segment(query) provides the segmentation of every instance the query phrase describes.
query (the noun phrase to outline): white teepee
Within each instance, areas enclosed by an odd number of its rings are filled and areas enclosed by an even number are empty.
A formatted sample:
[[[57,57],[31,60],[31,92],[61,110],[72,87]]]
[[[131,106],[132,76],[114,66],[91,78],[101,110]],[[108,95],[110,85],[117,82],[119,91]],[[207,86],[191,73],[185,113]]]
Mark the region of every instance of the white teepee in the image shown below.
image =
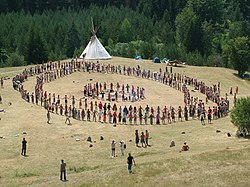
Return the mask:
[[[80,56],[80,58],[82,58],[90,60],[105,60],[110,59],[112,58],[108,52],[106,50],[98,39],[96,35],[97,30],[94,29],[93,24],[93,20],[92,22],[92,31],[93,35],[90,40],[88,44]]]

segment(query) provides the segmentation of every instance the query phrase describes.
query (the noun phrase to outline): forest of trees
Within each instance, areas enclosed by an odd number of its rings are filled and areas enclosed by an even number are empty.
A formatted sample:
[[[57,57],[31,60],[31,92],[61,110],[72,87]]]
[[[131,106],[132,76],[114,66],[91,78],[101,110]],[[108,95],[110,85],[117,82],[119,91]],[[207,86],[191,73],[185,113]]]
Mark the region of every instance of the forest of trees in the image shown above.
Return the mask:
[[[59,60],[79,56],[81,52],[89,41],[91,34],[91,18],[93,18],[95,26],[100,26],[97,35],[100,40],[112,55],[117,56],[131,57],[139,55],[146,59],[151,59],[156,56],[161,58],[178,59],[193,65],[222,66],[237,69],[241,77],[250,66],[250,0],[244,0],[133,0],[19,0],[0,0],[0,67],[11,66],[16,66],[40,63],[50,60]]]

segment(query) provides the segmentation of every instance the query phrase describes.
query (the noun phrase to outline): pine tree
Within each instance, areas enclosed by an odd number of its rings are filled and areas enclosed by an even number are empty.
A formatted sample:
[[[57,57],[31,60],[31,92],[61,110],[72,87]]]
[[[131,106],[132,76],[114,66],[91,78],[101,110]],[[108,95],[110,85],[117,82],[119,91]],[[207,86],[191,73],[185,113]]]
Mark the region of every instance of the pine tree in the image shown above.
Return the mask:
[[[74,51],[78,48],[80,47],[80,42],[79,35],[78,31],[74,22],[73,22],[70,29],[69,30],[67,35],[66,46],[66,55],[69,57],[73,57]]]
[[[39,32],[35,30],[33,26],[32,25],[29,32],[29,36],[26,50],[25,55],[25,60],[27,63],[28,64],[36,64],[40,63],[47,62],[48,58],[48,53],[46,49],[45,43]]]

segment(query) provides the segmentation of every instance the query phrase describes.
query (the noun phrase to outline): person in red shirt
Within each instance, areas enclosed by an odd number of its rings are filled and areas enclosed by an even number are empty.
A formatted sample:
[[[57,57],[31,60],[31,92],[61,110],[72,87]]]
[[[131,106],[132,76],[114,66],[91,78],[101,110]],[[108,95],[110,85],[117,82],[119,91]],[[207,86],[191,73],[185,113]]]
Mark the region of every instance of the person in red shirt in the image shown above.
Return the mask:
[[[212,112],[212,110],[209,106],[208,113],[208,123],[211,124]]]
[[[101,111],[102,109],[102,102],[100,101],[98,106]]]
[[[113,114],[113,124],[116,125],[117,123],[117,113],[115,111]]]

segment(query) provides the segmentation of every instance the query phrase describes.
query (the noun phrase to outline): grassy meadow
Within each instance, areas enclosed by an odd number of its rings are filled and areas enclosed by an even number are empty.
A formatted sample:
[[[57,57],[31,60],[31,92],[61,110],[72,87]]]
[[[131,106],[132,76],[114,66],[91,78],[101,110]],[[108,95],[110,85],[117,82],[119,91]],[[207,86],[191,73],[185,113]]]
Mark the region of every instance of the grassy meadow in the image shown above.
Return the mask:
[[[250,182],[250,144],[249,140],[235,137],[236,129],[230,121],[229,116],[214,121],[208,125],[202,126],[199,120],[192,120],[164,125],[118,125],[114,127],[110,124],[103,124],[96,122],[79,121],[71,119],[72,125],[66,125],[64,116],[52,114],[51,124],[46,123],[46,113],[45,109],[22,100],[19,92],[13,90],[11,82],[12,77],[22,71],[25,67],[0,69],[0,77],[7,76],[11,79],[4,81],[4,88],[0,88],[3,101],[0,107],[6,111],[0,114],[0,136],[4,136],[0,141],[0,186],[8,187],[31,186],[102,186],[171,186],[175,187],[186,186],[227,187],[234,186],[249,186]],[[116,82],[143,87],[146,91],[146,99],[132,104],[139,106],[148,104],[155,107],[173,106],[177,108],[179,105],[184,106],[182,93],[170,87],[154,81],[114,74],[108,74],[77,72],[70,75],[45,84],[43,89],[53,93],[81,98],[83,94],[83,85],[92,82],[106,83]],[[243,80],[234,75],[237,71],[216,67],[199,67],[183,65],[179,67],[174,67],[173,71],[204,81],[208,85],[216,84],[219,80],[221,84],[221,95],[229,92],[230,87],[239,87],[239,97],[250,95],[250,81]],[[139,64],[142,68],[157,71],[161,68],[165,69],[165,64],[156,64],[146,60],[136,61],[132,59],[114,57],[112,60],[102,62],[118,65],[129,65],[135,67]],[[149,141],[151,147],[143,148],[136,147],[134,143],[134,133],[137,128],[140,132],[148,130],[151,137]],[[112,139],[118,141],[125,140],[127,147],[125,156],[121,156],[119,147],[117,144],[117,158],[111,158],[111,150],[110,143]],[[67,183],[59,180],[60,159],[64,159],[67,165]],[[128,174],[126,158],[129,151],[134,157],[136,164],[133,168],[134,174]],[[35,76],[28,78],[28,81],[24,83],[24,87],[30,92],[34,92]],[[21,156],[21,143],[23,136],[28,140],[27,157]],[[184,140],[190,145],[190,152],[179,152]],[[86,140],[89,135],[94,140],[93,147],[89,147],[89,143]],[[205,95],[195,92],[191,92],[191,96],[198,96],[205,99]],[[169,145],[171,140],[175,140],[176,146],[170,149]],[[118,105],[129,106],[130,102],[119,102]],[[233,102],[233,96],[228,95],[231,106]],[[232,137],[227,137],[227,132],[232,133]],[[100,142],[100,136],[104,136],[104,140]],[[213,106],[212,101],[208,105]],[[217,129],[222,132],[216,133]]]

